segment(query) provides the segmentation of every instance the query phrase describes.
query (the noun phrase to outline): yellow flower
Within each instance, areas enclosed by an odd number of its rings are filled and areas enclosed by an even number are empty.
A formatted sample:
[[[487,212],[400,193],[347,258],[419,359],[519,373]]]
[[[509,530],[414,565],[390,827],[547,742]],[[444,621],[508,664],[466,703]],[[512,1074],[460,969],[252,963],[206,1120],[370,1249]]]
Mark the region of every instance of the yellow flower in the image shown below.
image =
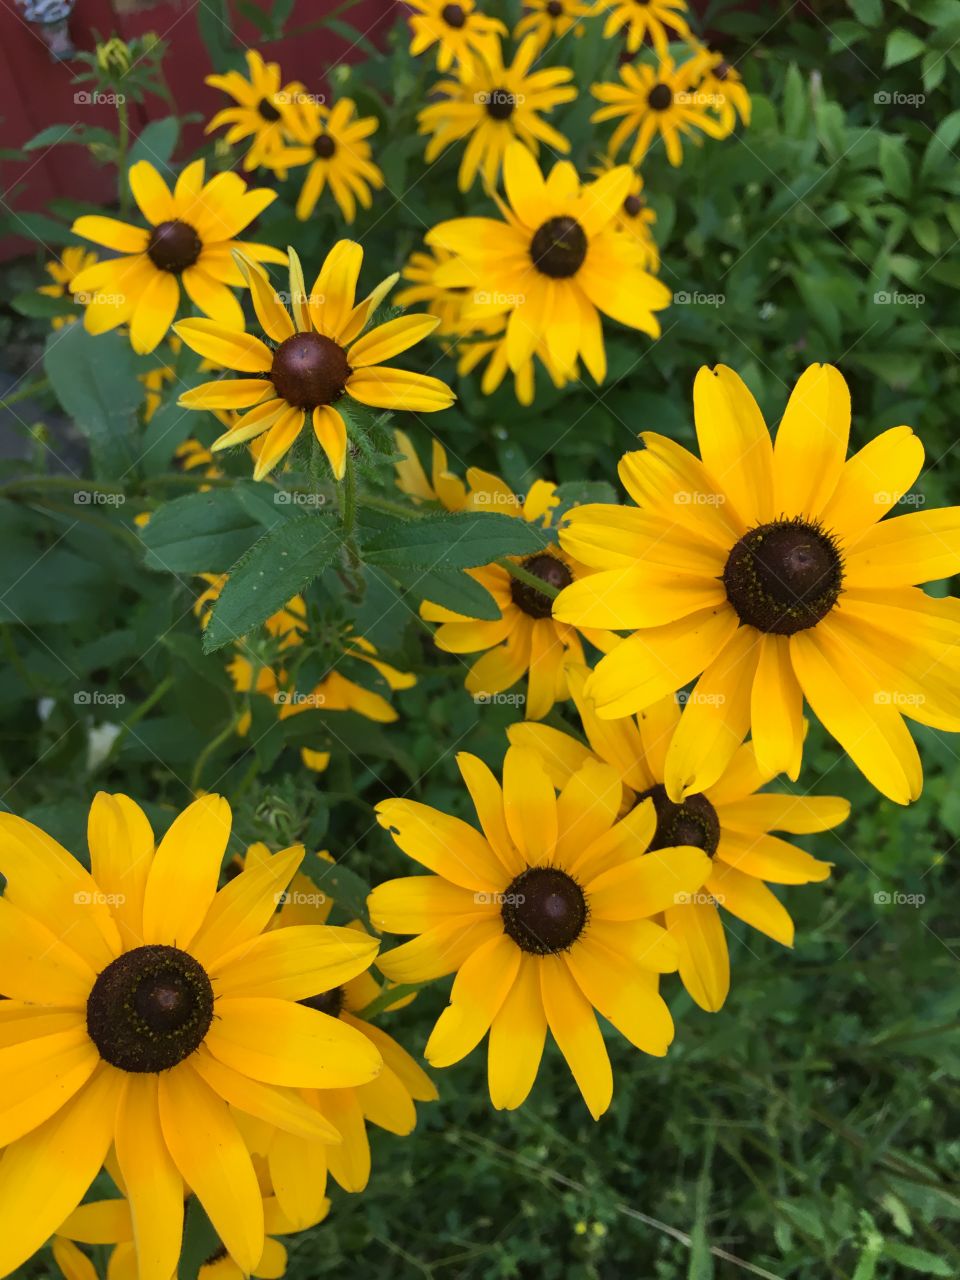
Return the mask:
[[[343,1139],[338,1145],[275,1131],[266,1135],[265,1153],[275,1166],[298,1171],[297,1179],[309,1179],[310,1188],[305,1192],[296,1187],[276,1186],[280,1205],[292,1215],[301,1196],[323,1197],[328,1172],[344,1191],[356,1193],[365,1190],[371,1171],[371,1154],[366,1125],[371,1124],[399,1136],[407,1136],[416,1127],[416,1102],[436,1101],[438,1094],[433,1082],[393,1037],[361,1016],[362,1012],[386,990],[369,971],[340,985],[319,989],[303,1003],[341,1021],[369,1040],[383,1058],[383,1067],[377,1079],[359,1087],[328,1091],[305,1091],[302,1096]],[[322,887],[300,872],[291,882],[276,920],[276,927],[318,927],[326,924],[335,901]],[[247,852],[245,866],[268,864],[271,856],[263,844],[255,844]],[[410,1003],[409,995],[387,1006],[385,1013]],[[367,938],[362,925],[354,920],[348,928]],[[318,855],[332,864],[334,860],[325,850]]]
[[[181,300],[180,284],[199,310],[224,327],[243,327],[243,310],[229,287],[245,283],[231,255],[238,248],[257,261],[286,263],[286,255],[268,246],[235,239],[277,196],[267,189],[248,190],[242,178],[231,172],[219,173],[205,184],[203,159],[184,168],[172,194],[157,170],[148,161],[139,161],[129,169],[130,187],[149,230],[100,215],[83,216],[75,221],[72,231],[123,255],[83,269],[71,280],[71,290],[94,295],[83,313],[86,330],[98,335],[129,321],[131,344],[139,354],[152,352],[170,329]]]
[[[545,181],[532,154],[518,141],[507,149],[503,176],[510,207],[504,209],[505,221],[470,216],[439,224],[426,236],[428,244],[445,246],[458,257],[435,272],[438,285],[469,288],[463,319],[507,316],[506,347],[509,367],[517,372],[543,341],[551,362],[562,377],[573,378],[579,357],[598,383],[606,376],[606,359],[600,313],[656,337],[661,330],[653,313],[669,305],[670,291],[638,265],[638,252],[629,239],[616,233],[615,221],[634,177],[628,166],[621,166],[582,187],[571,163],[559,161]]]
[[[447,71],[455,64],[468,65],[484,40],[495,34],[506,36],[508,30],[501,21],[486,16],[477,9],[475,0],[459,0],[453,4],[442,0],[409,0],[410,7],[415,11],[409,19],[412,36],[409,52],[415,57],[437,44],[437,67],[442,73]]]
[[[514,39],[519,40],[531,33],[537,41],[538,52],[544,50],[547,46],[555,43],[572,29],[576,37],[582,37],[585,31],[584,25],[578,20],[591,12],[589,3],[585,0],[524,0],[525,13],[513,30]]]
[[[682,843],[703,849],[711,860],[711,870],[699,894],[681,895],[665,909],[665,923],[678,946],[680,976],[691,997],[706,1011],[719,1011],[729,991],[730,962],[720,908],[785,946],[793,946],[794,925],[786,909],[764,882],[788,885],[824,881],[832,868],[769,832],[777,830],[792,834],[809,834],[833,828],[849,816],[850,804],[841,797],[755,793],[771,779],[759,770],[751,744],[740,746],[720,778],[703,792],[690,793],[679,805],[668,798],[664,785],[666,764],[681,716],[677,699],[671,694],[636,717],[613,721],[599,719],[593,702],[584,692],[588,669],[576,668],[567,672],[571,694],[577,706],[589,747],[572,736],[542,724],[514,724],[507,730],[511,743],[537,752],[554,786],[562,788],[587,759],[599,760],[615,768],[622,782],[621,812],[628,812],[643,799],[652,798],[658,821],[651,849]]]
[[[594,1008],[642,1052],[664,1056],[675,1031],[669,1011],[658,993],[658,973],[676,970],[678,950],[666,931],[652,920],[681,894],[699,891],[711,868],[704,851],[686,846],[647,852],[658,826],[653,802],[643,802],[618,822],[622,786],[617,770],[590,759],[573,775],[558,797],[536,753],[512,745],[503,763],[503,790],[482,760],[461,752],[458,763],[483,831],[414,800],[388,799],[377,805],[377,817],[403,852],[435,874],[393,880],[376,888],[368,899],[371,921],[380,930],[417,936],[381,957],[377,964],[388,977],[400,982],[421,982],[456,972],[450,998],[427,1043],[424,1056],[435,1067],[450,1066],[470,1053],[489,1031],[487,1066],[491,1101],[497,1109],[515,1109],[526,1099],[536,1076],[549,1026],[594,1119],[611,1104],[613,1084],[610,1063]]]
[[[303,85],[295,81],[281,88],[281,71],[277,62],[265,63],[256,50],[246,50],[249,79],[238,71],[206,76],[205,83],[226,93],[235,100],[236,106],[221,110],[209,121],[204,132],[208,134],[225,125],[231,126],[225,136],[226,142],[232,145],[248,137],[253,139],[243,161],[243,168],[249,171],[263,164],[283,146],[289,131],[292,108],[304,92]]]
[[[178,445],[174,452],[174,458],[180,465],[183,471],[188,472],[202,468],[203,477],[209,479],[221,478],[224,474],[217,464],[210,450],[195,438],[188,438]],[[200,486],[198,491],[203,492],[209,490],[210,486]]]
[[[665,56],[657,68],[644,64],[625,64],[620,69],[621,83],[595,83],[591,91],[598,100],[607,104],[594,112],[590,120],[595,123],[622,117],[609,142],[609,153],[615,156],[629,136],[636,134],[629,156],[630,164],[636,164],[643,158],[658,135],[662,138],[670,164],[675,167],[682,163],[682,138],[686,136],[699,144],[698,130],[714,138],[725,138],[731,131],[709,114],[706,103],[700,101],[695,67],[688,63],[677,69],[670,58]]]
[[[440,322],[436,331],[437,338],[459,333],[461,328],[460,319],[464,298],[464,290],[447,288],[437,284],[434,278],[437,268],[453,259],[453,255],[438,245],[423,251],[413,251],[402,271],[402,279],[411,283],[396,294],[395,301],[398,306],[408,307],[416,303],[424,303],[429,313],[438,317]]]
[[[48,261],[43,268],[55,283],[39,286],[36,291],[42,295],[63,300],[73,304],[75,300],[70,285],[71,280],[82,271],[94,265],[98,261],[96,253],[79,246],[68,246],[63,249],[61,258]],[[71,313],[52,317],[50,326],[57,331],[65,325],[74,323],[77,317]]]
[[[465,689],[480,702],[505,693],[527,675],[527,694],[514,696],[525,705],[525,717],[538,720],[549,713],[555,702],[567,698],[566,665],[570,660],[583,662],[583,649],[577,629],[557,623],[551,615],[552,599],[532,585],[518,579],[498,562],[465,571],[490,593],[502,615],[495,621],[472,618],[426,600],[419,609],[424,620],[441,624],[433,636],[441,651],[458,654],[483,652],[467,673]],[[537,479],[525,497],[516,495],[503,480],[472,467],[466,475],[471,489],[465,507],[515,516],[548,529],[552,509],[559,501],[554,484]],[[543,550],[524,558],[510,558],[531,576],[559,590],[589,571],[552,542]],[[608,648],[614,638],[598,630],[583,633],[598,648]]]
[[[699,80],[698,93],[706,104],[717,113],[720,122],[726,133],[732,133],[736,125],[738,115],[744,126],[750,123],[752,106],[750,97],[739,73],[720,53],[715,53],[704,47],[698,47],[687,65],[691,75]]]
[[[247,410],[234,426],[212,444],[213,451],[241,444],[267,433],[258,457],[253,478],[260,480],[286,455],[309,419],[337,480],[345,474],[348,437],[346,423],[334,404],[345,394],[354,401],[378,408],[434,412],[448,407],[456,397],[447,385],[434,377],[388,367],[381,363],[414,346],[438,326],[436,316],[403,315],[361,335],[367,323],[398,277],[391,275],[358,304],[354,298],[364,252],[359,244],[342,239],[331,249],[308,296],[296,251],[289,249],[291,315],[258,267],[240,258],[258,318],[272,348],[253,335],[206,320],[187,320],[175,327],[179,336],[196,352],[248,377],[206,383],[181,395],[179,404],[190,409],[234,408]]]
[[[2,1097],[0,1112],[0,1272],[6,1274],[31,1256],[79,1204],[112,1148],[132,1214],[140,1280],[167,1280],[175,1272],[181,1244],[185,1188],[196,1194],[233,1260],[245,1274],[254,1271],[264,1251],[265,1221],[257,1175],[233,1114],[236,1110],[283,1129],[336,1141],[336,1133],[296,1090],[346,1088],[377,1078],[381,1057],[366,1035],[299,1002],[317,990],[347,982],[370,965],[377,943],[346,928],[265,929],[304,852],[296,846],[217,888],[231,827],[230,808],[222,798],[208,794],[187,807],[156,847],[147,815],[127,796],[99,793],[89,818],[90,871],[38,828],[9,814],[0,815],[0,871],[6,882],[0,912],[0,1001]]]
[[[347,224],[355,220],[357,201],[368,210],[372,203],[371,190],[384,187],[383,174],[372,161],[370,145],[366,139],[379,127],[375,117],[355,118],[356,108],[352,100],[344,97],[331,108],[309,101],[301,102],[290,118],[290,141],[264,162],[284,176],[288,169],[309,165],[296,206],[297,217],[302,221],[310,218],[324,189],[328,186]]]
[[[598,15],[609,12],[603,33],[605,39],[620,33],[625,36],[627,51],[632,54],[637,52],[648,38],[661,59],[666,55],[670,39],[668,28],[685,40],[691,37],[689,25],[682,15],[687,12],[686,0],[597,0],[594,13]]]
[[[530,35],[519,47],[510,66],[504,63],[501,42],[496,36],[485,43],[476,57],[458,67],[456,80],[439,81],[434,91],[444,96],[421,110],[417,116],[420,134],[432,134],[424,156],[429,165],[451,144],[469,137],[460,165],[458,183],[460,191],[468,191],[480,172],[488,189],[496,187],[507,147],[517,139],[537,155],[541,140],[552,150],[566,154],[570,148],[568,140],[542,118],[543,114],[577,97],[572,71],[566,68],[548,68],[530,71],[538,51],[537,39]]]
[[[633,237],[638,247],[642,266],[652,273],[658,272],[660,265],[659,249],[652,230],[657,218],[656,212],[650,207],[644,195],[644,183],[640,172],[635,172],[630,188],[616,219],[617,229]],[[599,176],[615,166],[607,156],[600,158],[599,164],[593,171]]]
[[[437,438],[432,439],[432,459],[431,478],[428,480],[409,436],[398,430],[394,432],[397,451],[403,458],[395,464],[397,488],[418,501],[438,501],[445,509],[452,512],[464,510],[470,505],[471,499],[464,482],[448,469],[446,452]]]
[[[468,332],[458,347],[458,375],[468,376],[486,359],[487,365],[481,380],[481,392],[486,395],[492,395],[498,390],[510,368],[509,362],[506,324],[503,317],[492,317],[487,323]],[[535,360],[532,355],[514,371],[514,392],[519,403],[528,407],[534,403],[536,389]],[[561,371],[553,362],[546,341],[541,339],[533,352],[547,370],[555,387],[559,389],[580,378],[578,364]]]
[[[960,731],[960,601],[930,597],[915,586],[960,572],[960,507],[915,512],[883,520],[914,484],[923,464],[923,447],[907,426],[887,430],[848,459],[850,393],[838,369],[813,364],[793,388],[773,445],[759,408],[739,376],[724,366],[700,369],[694,385],[694,417],[702,461],[667,437],[642,432],[643,449],[621,459],[620,477],[639,509],[591,504],[572,511],[559,539],[565,550],[601,572],[569,587],[554,603],[554,616],[569,623],[635,631],[601,660],[587,687],[602,719],[631,715],[699,677],[667,762],[665,785],[672,801],[708,787],[718,780],[749,729],[762,771],[798,777],[803,746],[803,699],[875,787],[900,804],[918,797],[923,783],[920,759],[903,717],[941,729]]]

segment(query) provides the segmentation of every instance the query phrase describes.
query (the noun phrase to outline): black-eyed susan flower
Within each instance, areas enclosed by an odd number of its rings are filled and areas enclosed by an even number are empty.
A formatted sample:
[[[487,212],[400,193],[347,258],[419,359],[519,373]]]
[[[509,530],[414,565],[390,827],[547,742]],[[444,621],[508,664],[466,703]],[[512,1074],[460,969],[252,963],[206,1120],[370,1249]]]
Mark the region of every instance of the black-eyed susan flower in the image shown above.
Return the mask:
[[[551,614],[552,598],[531,582],[519,579],[499,562],[465,571],[486,589],[499,607],[500,617],[494,621],[472,618],[426,600],[419,610],[425,621],[440,623],[433,637],[440,650],[456,654],[481,654],[468,670],[464,687],[478,701],[504,694],[526,677],[527,694],[514,696],[524,704],[526,718],[539,719],[548,714],[556,701],[567,698],[566,668],[569,661],[583,661],[583,644],[578,629],[557,623]],[[467,473],[470,509],[500,512],[548,528],[558,499],[555,485],[539,479],[533,483],[525,496],[518,495],[499,477],[472,468]],[[558,591],[589,571],[551,541],[543,550],[524,558],[510,557],[524,573]],[[582,633],[596,647],[604,649],[616,640],[604,632],[591,629]]]
[[[436,60],[438,69],[445,73],[456,63],[461,65],[468,64],[484,41],[494,35],[507,35],[507,28],[497,19],[486,16],[473,0],[461,0],[449,4],[442,0],[409,0],[409,7],[414,11],[409,18],[411,33],[410,54],[417,56],[436,45]]]
[[[464,290],[449,288],[436,284],[435,273],[440,266],[452,259],[454,255],[439,246],[432,246],[423,251],[414,251],[408,259],[401,274],[404,286],[395,296],[396,305],[406,308],[418,303],[424,303],[428,312],[437,316],[440,322],[435,333],[439,339],[459,333],[462,329],[460,318],[464,300]]]
[[[418,501],[439,502],[447,511],[462,511],[470,505],[470,496],[464,481],[449,469],[446,451],[436,438],[432,439],[431,475],[428,479],[411,440],[404,432],[397,430],[394,434],[397,451],[402,457],[395,465],[397,487],[404,493]]]
[[[61,257],[45,263],[44,270],[51,279],[52,283],[39,286],[36,291],[42,295],[56,299],[61,299],[67,304],[72,305],[75,301],[70,282],[82,271],[94,265],[98,259],[96,253],[79,246],[68,246],[63,249]],[[51,327],[56,330],[76,321],[78,315],[70,310],[61,315],[56,315],[51,318]]]
[[[368,210],[372,203],[372,191],[384,187],[383,175],[372,159],[372,151],[367,139],[379,128],[376,117],[357,117],[355,104],[350,98],[342,98],[331,108],[309,100],[300,101],[291,117],[289,142],[264,162],[282,174],[291,169],[309,165],[296,205],[296,215],[301,221],[309,219],[325,189],[329,188],[346,222],[354,222],[358,203]]]
[[[511,64],[505,63],[499,38],[493,37],[467,64],[458,64],[457,78],[438,82],[434,91],[442,97],[420,110],[417,119],[420,134],[431,135],[424,156],[429,165],[450,145],[468,138],[459,169],[458,184],[460,191],[468,191],[480,173],[488,190],[497,185],[507,147],[518,139],[536,156],[541,141],[553,151],[565,154],[571,149],[568,140],[542,117],[577,96],[571,69],[560,67],[531,70],[538,51],[537,39],[529,35],[520,45]]]
[[[628,138],[633,137],[629,158],[632,165],[641,161],[657,137],[662,137],[669,163],[675,167],[681,164],[683,155],[682,140],[685,136],[699,143],[698,131],[718,139],[728,136],[730,130],[709,112],[710,103],[699,96],[699,79],[690,63],[677,68],[670,57],[664,57],[658,67],[642,64],[624,64],[620,69],[620,83],[611,82],[592,85],[591,93],[605,105],[593,113],[590,120],[595,123],[620,118],[609,142],[610,155],[616,156]]]
[[[276,197],[276,192],[264,189],[248,190],[243,179],[233,172],[223,172],[204,183],[204,160],[195,161],[183,170],[172,193],[163,178],[148,161],[138,161],[128,172],[132,193],[149,227],[144,228],[99,215],[82,216],[71,230],[122,255],[81,270],[71,281],[72,292],[92,295],[83,312],[86,330],[97,335],[129,322],[131,344],[138,353],[151,353],[171,328],[181,300],[181,285],[197,308],[221,326],[243,329],[243,310],[230,288],[245,283],[231,255],[237,249],[259,262],[286,263],[286,254],[269,246],[235,239]]]
[[[608,14],[603,32],[605,39],[622,33],[628,53],[635,54],[648,39],[660,57],[666,56],[671,37],[670,32],[682,39],[690,38],[690,28],[684,16],[688,7],[684,0],[597,0],[594,11],[596,15]]]
[[[261,165],[284,145],[288,133],[291,110],[304,92],[303,84],[292,82],[283,87],[280,66],[274,62],[266,63],[256,50],[248,49],[246,55],[248,79],[237,70],[206,76],[205,83],[229,95],[237,105],[220,110],[209,122],[204,130],[208,134],[227,124],[226,143],[233,145],[248,137],[252,140],[243,160],[243,168],[249,171]]]
[[[538,51],[542,51],[559,40],[573,30],[576,37],[581,37],[586,29],[580,20],[592,11],[588,0],[525,0],[523,15],[514,28],[513,35],[518,41],[531,34],[536,40]]]
[[[193,350],[246,377],[222,378],[187,391],[178,400],[183,407],[204,410],[226,408],[246,410],[235,425],[211,445],[214,451],[244,443],[267,433],[258,454],[253,478],[260,480],[276,466],[298,438],[308,419],[338,481],[346,472],[347,425],[336,405],[344,395],[362,404],[383,408],[433,412],[448,407],[456,397],[438,378],[385,366],[384,362],[415,345],[437,327],[437,317],[426,315],[401,316],[362,334],[366,324],[398,277],[391,275],[358,304],[354,297],[364,252],[358,243],[341,239],[330,251],[308,295],[297,253],[290,249],[290,312],[257,266],[240,258],[257,316],[270,345],[246,331],[236,331],[211,320],[189,320],[177,325],[177,333]]]
[[[437,1090],[430,1078],[390,1034],[362,1017],[363,1011],[386,990],[369,971],[338,986],[320,988],[303,1003],[340,1020],[370,1040],[384,1060],[380,1075],[368,1085],[331,1091],[304,1091],[302,1097],[342,1136],[339,1144],[302,1139],[281,1131],[271,1133],[264,1144],[267,1163],[279,1172],[283,1169],[309,1171],[313,1185],[309,1194],[323,1196],[328,1172],[343,1190],[355,1193],[365,1190],[371,1171],[371,1154],[367,1128],[370,1124],[401,1137],[412,1133],[417,1122],[416,1102],[436,1101]],[[335,902],[322,885],[298,872],[284,896],[274,927],[325,926]],[[279,1176],[273,1178],[281,1208],[296,1212],[299,1189],[289,1190],[290,1179]],[[245,866],[263,863],[272,856],[262,843],[248,849]],[[409,1003],[409,994],[388,1005],[384,1014]],[[361,923],[355,921],[349,927],[366,937]],[[325,850],[318,855],[332,865],[334,861]]]
[[[752,106],[749,94],[737,69],[720,53],[711,51],[705,47],[699,47],[689,62],[690,75],[697,80],[700,100],[716,113],[726,133],[732,133],[739,118],[744,125],[750,125]]]
[[[506,152],[503,175],[510,208],[504,208],[504,221],[476,216],[438,224],[426,237],[428,243],[440,245],[456,254],[456,260],[438,268],[435,279],[443,286],[468,288],[463,319],[506,316],[506,349],[510,369],[519,370],[543,341],[552,363],[563,377],[572,377],[579,357],[598,383],[606,376],[606,357],[600,313],[656,338],[661,330],[654,313],[670,304],[668,288],[640,267],[636,247],[616,231],[615,222],[634,177],[629,166],[619,166],[597,180],[582,186],[571,163],[558,161],[545,181],[534,158],[523,144],[515,141]]]
[[[380,958],[381,971],[398,982],[420,982],[456,973],[449,1003],[430,1036],[424,1055],[436,1067],[450,1066],[470,1053],[488,1033],[488,1079],[492,1104],[501,1110],[520,1107],[535,1080],[549,1026],[594,1119],[607,1110],[613,1094],[612,1071],[594,1008],[638,1049],[663,1056],[673,1037],[673,1022],[658,992],[658,974],[676,969],[677,949],[665,930],[651,919],[683,893],[697,892],[710,872],[710,860],[702,850],[684,846],[647,852],[658,826],[653,802],[644,802],[618,821],[622,788],[617,770],[592,760],[574,773],[558,797],[536,752],[510,746],[503,766],[503,789],[480,759],[462,752],[457,759],[482,830],[418,802],[392,798],[377,805],[377,817],[403,852],[434,874],[394,880],[376,887],[368,900],[372,924],[385,932],[418,935]]]
[[[703,792],[688,794],[680,804],[670,800],[665,789],[666,764],[681,715],[678,700],[671,694],[633,718],[611,721],[598,719],[592,699],[584,695],[587,668],[573,668],[567,676],[589,746],[563,731],[539,724],[514,724],[507,730],[510,742],[537,751],[553,784],[561,789],[587,759],[598,759],[616,769],[624,786],[620,810],[625,813],[646,798],[652,799],[658,820],[651,849],[682,843],[703,849],[711,860],[711,871],[698,894],[681,894],[665,909],[665,922],[678,946],[680,976],[691,997],[706,1011],[719,1011],[729,991],[730,962],[722,916],[726,912],[785,946],[793,946],[794,926],[788,911],[766,884],[795,885],[824,881],[832,867],[771,833],[810,834],[833,828],[848,817],[850,804],[841,797],[758,793],[770,778],[759,771],[751,744],[741,746],[720,778]]]
[[[659,270],[660,264],[659,249],[652,230],[657,216],[645,198],[643,178],[639,172],[635,172],[631,185],[617,216],[616,225],[619,230],[633,237],[639,249],[641,266],[655,275]],[[601,174],[614,166],[609,157],[603,157],[595,172]]]
[[[468,376],[486,361],[480,384],[483,395],[493,395],[499,388],[510,370],[505,317],[492,317],[484,322],[478,322],[464,334],[457,348],[457,371],[462,376]],[[514,393],[519,403],[528,407],[534,403],[536,392],[536,364],[541,363],[547,371],[555,387],[560,389],[572,382],[578,381],[580,376],[578,364],[561,371],[553,361],[545,340],[541,339],[531,356],[513,372]]]
[[[794,386],[773,445],[759,408],[741,379],[729,367],[701,368],[694,384],[694,415],[701,458],[655,432],[641,434],[644,448],[621,459],[620,478],[639,508],[593,505],[573,510],[560,545],[601,573],[570,586],[554,603],[554,616],[575,625],[634,631],[602,658],[587,687],[601,718],[624,717],[697,680],[666,765],[666,789],[674,802],[717,782],[749,729],[762,772],[797,777],[803,748],[803,699],[875,787],[900,804],[917,798],[922,786],[921,762],[903,717],[942,729],[960,732],[960,602],[930,597],[915,585],[960,572],[960,507],[918,511],[884,520],[915,482],[923,463],[923,446],[907,426],[887,430],[848,459],[850,392],[837,368],[813,364]]]
[[[76,1209],[112,1148],[133,1219],[140,1280],[168,1280],[175,1271],[181,1243],[185,1187],[197,1196],[231,1256],[245,1274],[254,1270],[264,1251],[265,1222],[258,1180],[233,1111],[336,1143],[337,1134],[296,1092],[302,1088],[342,1088],[376,1079],[382,1059],[370,1040],[342,1022],[300,1003],[318,988],[346,982],[369,966],[378,944],[352,930],[323,927],[264,931],[303,855],[302,847],[287,849],[265,867],[245,871],[217,892],[231,825],[230,808],[218,795],[203,796],[177,817],[157,847],[148,818],[130,798],[99,793],[91,808],[88,831],[91,872],[36,826],[10,815],[0,815],[0,872],[7,881],[0,908],[0,1016],[3,1028],[0,1068],[4,1083],[0,1122],[0,1271],[7,1274],[32,1254]]]

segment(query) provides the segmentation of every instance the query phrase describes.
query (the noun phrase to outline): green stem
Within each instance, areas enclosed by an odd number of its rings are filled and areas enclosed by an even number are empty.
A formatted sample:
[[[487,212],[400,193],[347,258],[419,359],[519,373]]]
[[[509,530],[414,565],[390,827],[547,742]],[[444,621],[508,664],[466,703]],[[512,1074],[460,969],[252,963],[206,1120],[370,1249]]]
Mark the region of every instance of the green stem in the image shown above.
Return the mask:
[[[190,788],[195,794],[199,788],[201,776],[207,762],[215,751],[232,736],[236,729],[240,717],[235,712],[222,731],[204,747],[197,759],[191,775]]]
[[[101,766],[101,768],[114,761],[122,743],[135,724],[145,717],[148,713],[166,694],[173,686],[175,682],[173,675],[166,677],[121,725],[120,730]]]
[[[348,450],[345,461],[345,472],[341,488],[338,492],[340,504],[343,533],[346,540],[352,538],[356,523],[357,492],[355,464]]]
[[[33,396],[49,388],[50,384],[48,379],[44,378],[36,381],[7,396],[0,400],[0,408],[4,409]]]
[[[498,559],[496,563],[508,571],[513,577],[536,590],[551,599],[555,599],[559,594],[559,590],[523,568],[518,564],[504,557]]]
[[[369,1020],[378,1014],[393,1006],[396,1002],[422,989],[425,983],[414,983],[412,984],[398,984],[392,987],[388,986],[383,988],[378,995],[363,1008],[357,1016],[364,1020]]]
[[[118,98],[117,106],[118,118],[118,141],[117,145],[118,165],[118,189],[121,218],[127,216],[129,209],[129,186],[127,172],[127,158],[129,143],[129,116],[125,96],[121,94]]]
[[[418,519],[427,513],[395,501],[372,494],[362,494],[358,500],[360,506],[403,519]]]

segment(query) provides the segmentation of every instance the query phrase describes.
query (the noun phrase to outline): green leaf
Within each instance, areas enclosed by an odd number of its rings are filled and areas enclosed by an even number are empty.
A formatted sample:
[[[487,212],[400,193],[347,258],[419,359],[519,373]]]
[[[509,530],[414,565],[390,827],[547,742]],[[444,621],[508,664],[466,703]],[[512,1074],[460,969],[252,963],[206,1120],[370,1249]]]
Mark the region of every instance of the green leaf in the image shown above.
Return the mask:
[[[884,58],[884,67],[889,68],[899,65],[924,53],[927,46],[923,40],[909,32],[898,28],[889,33],[886,44]]]
[[[146,160],[162,171],[168,166],[178,141],[180,125],[177,117],[172,116],[149,122],[141,132],[131,147],[129,155],[128,168],[141,160]]]
[[[367,921],[366,899],[371,891],[369,885],[358,875],[341,863],[331,863],[321,858],[315,853],[308,852],[300,868],[326,897],[330,898],[351,917]]]
[[[114,332],[93,336],[79,323],[61,329],[49,335],[44,356],[44,368],[62,408],[73,419],[90,444],[95,479],[124,479],[136,466],[139,451],[138,444],[137,412],[144,396],[144,387],[138,380],[135,358],[128,339]]]
[[[915,1272],[925,1275],[943,1277],[955,1277],[953,1265],[944,1259],[918,1247],[894,1241],[885,1241],[883,1252],[885,1256]]]
[[[783,115],[785,131],[789,137],[798,138],[803,136],[808,116],[808,99],[807,84],[798,68],[795,64],[791,64],[787,70],[784,82],[783,97]]]
[[[72,306],[69,299],[62,297],[52,297],[33,290],[19,294],[12,299],[11,306],[20,314],[28,317],[46,319],[76,313],[76,308]]]
[[[913,220],[911,224],[914,236],[917,242],[924,250],[932,255],[938,255],[941,247],[940,231],[935,219],[928,217],[920,217]]]
[[[879,25],[883,17],[883,7],[882,0],[848,0],[849,6],[859,21],[865,26],[872,27]]]
[[[10,231],[20,235],[28,235],[46,248],[77,242],[68,226],[44,214],[24,212],[19,212],[9,217]]]
[[[940,123],[926,148],[920,168],[921,178],[927,178],[935,174],[939,177],[955,172],[955,158],[952,151],[960,138],[960,109],[945,117]]]
[[[381,566],[422,567],[432,570],[477,567],[491,562],[502,556],[534,554],[552,542],[550,533],[518,518],[496,513],[471,513],[454,515],[438,514],[412,520],[398,520],[378,532],[364,547],[364,559]]]
[[[912,189],[910,167],[903,138],[885,134],[880,137],[879,148],[879,168],[888,189],[893,195],[906,199],[910,197]]]
[[[236,497],[229,489],[222,488],[178,498],[158,508],[143,531],[142,539],[147,551],[145,562],[147,567],[177,574],[225,573],[256,541],[262,530],[242,508]]]
[[[213,652],[253,630],[300,592],[331,563],[342,543],[338,526],[332,521],[314,514],[306,514],[282,523],[265,533],[230,571],[230,577],[214,607],[209,624],[204,634],[204,652]]]
[[[23,144],[23,151],[32,151],[45,147],[63,144],[82,145],[86,146],[95,143],[115,146],[115,136],[105,128],[73,123],[69,124],[56,124],[47,127]]]
[[[427,600],[470,618],[491,621],[499,620],[501,613],[494,599],[484,587],[467,573],[458,570],[424,571],[417,569],[390,568],[389,573],[408,593],[418,600]]]

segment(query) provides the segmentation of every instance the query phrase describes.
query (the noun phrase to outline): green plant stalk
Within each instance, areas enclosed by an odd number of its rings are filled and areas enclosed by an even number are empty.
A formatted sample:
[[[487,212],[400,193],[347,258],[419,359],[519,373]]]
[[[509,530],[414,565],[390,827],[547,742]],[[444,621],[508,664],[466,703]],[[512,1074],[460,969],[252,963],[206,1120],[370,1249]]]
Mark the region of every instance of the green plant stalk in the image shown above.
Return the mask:
[[[118,95],[117,109],[118,117],[118,134],[117,151],[118,173],[118,193],[121,218],[129,214],[130,192],[127,170],[127,158],[129,146],[129,117],[127,105],[124,95]]]
[[[507,570],[513,577],[536,590],[551,599],[555,599],[559,594],[559,590],[535,575],[530,573],[520,565],[505,557],[501,557],[494,562]]]
[[[345,460],[345,471],[343,480],[338,489],[338,498],[340,509],[345,566],[349,591],[357,600],[362,597],[364,585],[362,570],[362,562],[356,538],[357,494],[357,481],[354,461],[348,449]]]
[[[42,378],[1,399],[0,400],[0,409],[4,409],[29,398],[49,388],[50,384],[48,379]]]
[[[101,764],[101,769],[113,763],[123,742],[135,724],[145,717],[148,713],[167,693],[174,686],[175,678],[171,675],[164,679],[121,725],[120,730],[109,751]]]

